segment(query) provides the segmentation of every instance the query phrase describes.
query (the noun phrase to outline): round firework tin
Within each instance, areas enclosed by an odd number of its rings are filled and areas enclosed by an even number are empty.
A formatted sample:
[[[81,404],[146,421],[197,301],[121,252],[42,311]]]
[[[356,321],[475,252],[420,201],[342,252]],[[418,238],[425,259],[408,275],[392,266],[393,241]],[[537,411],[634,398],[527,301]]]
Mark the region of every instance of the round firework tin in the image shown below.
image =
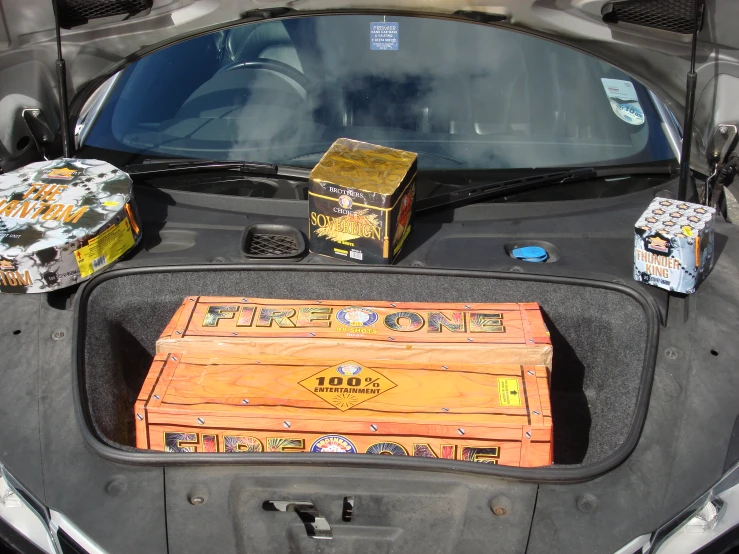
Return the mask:
[[[142,236],[132,194],[132,181],[126,173],[106,162],[96,160],[58,159],[31,164],[0,176],[0,292],[7,293],[47,292],[77,284],[108,266],[136,245]]]

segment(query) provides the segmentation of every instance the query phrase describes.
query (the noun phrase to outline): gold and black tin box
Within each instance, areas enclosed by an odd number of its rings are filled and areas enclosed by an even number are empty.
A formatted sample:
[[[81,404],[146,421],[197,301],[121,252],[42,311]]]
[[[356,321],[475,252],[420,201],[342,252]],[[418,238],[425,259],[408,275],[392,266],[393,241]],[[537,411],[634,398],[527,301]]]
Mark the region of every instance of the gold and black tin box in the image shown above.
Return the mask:
[[[309,201],[310,216],[309,227],[309,244],[311,252],[339,259],[368,264],[391,263],[402,247],[411,230],[415,195],[415,181],[418,157],[413,153],[342,138],[335,141],[310,174]]]

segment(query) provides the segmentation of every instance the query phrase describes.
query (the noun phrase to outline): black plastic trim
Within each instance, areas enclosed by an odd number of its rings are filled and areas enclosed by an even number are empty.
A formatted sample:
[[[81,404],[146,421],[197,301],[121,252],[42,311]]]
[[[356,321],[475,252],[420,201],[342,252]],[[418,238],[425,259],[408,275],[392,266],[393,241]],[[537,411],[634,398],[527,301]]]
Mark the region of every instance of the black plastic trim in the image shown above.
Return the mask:
[[[293,226],[283,224],[261,223],[256,223],[246,227],[242,235],[240,243],[241,256],[243,260],[247,262],[264,261],[270,261],[275,262],[300,259],[305,255],[306,249],[305,241],[301,232]],[[295,247],[286,252],[277,254],[257,254],[250,252],[252,243],[254,236],[264,235],[283,236],[292,239],[295,243]]]
[[[617,283],[567,277],[467,270],[422,269],[405,267],[312,265],[263,264],[231,264],[227,265],[195,265],[116,269],[100,274],[84,284],[75,300],[75,321],[73,341],[73,388],[75,409],[83,438],[93,451],[102,457],[120,463],[156,466],[253,465],[309,466],[314,465],[380,469],[415,470],[484,476],[542,483],[570,483],[588,481],[606,473],[627,459],[638,443],[646,419],[654,374],[659,336],[659,315],[654,301],[640,291]],[[83,374],[86,309],[91,292],[103,282],[123,276],[160,273],[234,271],[286,271],[295,272],[335,272],[441,276],[452,277],[489,278],[583,286],[609,290],[627,295],[640,304],[647,318],[647,344],[644,356],[644,366],[632,422],[624,442],[609,456],[588,466],[572,468],[554,467],[524,468],[410,457],[372,456],[350,456],[326,453],[266,453],[250,454],[176,453],[122,450],[106,444],[103,438],[95,434],[85,399]]]
[[[60,528],[57,533],[57,537],[62,550],[62,554],[89,554],[86,550],[79,545],[70,535]]]

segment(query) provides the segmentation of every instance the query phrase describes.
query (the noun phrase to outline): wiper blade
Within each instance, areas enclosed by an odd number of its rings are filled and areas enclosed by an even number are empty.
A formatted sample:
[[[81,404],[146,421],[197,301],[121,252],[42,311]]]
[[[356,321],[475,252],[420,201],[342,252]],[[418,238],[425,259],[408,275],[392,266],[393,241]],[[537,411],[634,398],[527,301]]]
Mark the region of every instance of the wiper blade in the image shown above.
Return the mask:
[[[303,168],[288,166],[278,166],[272,163],[256,162],[228,161],[182,158],[172,159],[148,159],[139,164],[128,165],[124,169],[135,181],[137,178],[165,176],[176,173],[189,173],[211,171],[232,171],[249,174],[300,178],[307,179],[311,170]]]
[[[595,168],[591,167],[553,171],[506,180],[488,184],[474,185],[426,198],[416,201],[416,213],[423,212],[440,208],[459,207],[481,201],[535,189],[541,187],[600,178],[614,177],[626,175],[660,175],[669,176],[674,174],[676,169],[673,164],[661,164],[657,165],[639,165],[624,167]]]
[[[444,207],[459,207],[502,195],[529,189],[538,186],[550,185],[595,178],[598,174],[594,168],[580,168],[576,169],[552,172],[517,178],[484,185],[475,185],[433,196],[417,201],[415,211],[417,213]]]

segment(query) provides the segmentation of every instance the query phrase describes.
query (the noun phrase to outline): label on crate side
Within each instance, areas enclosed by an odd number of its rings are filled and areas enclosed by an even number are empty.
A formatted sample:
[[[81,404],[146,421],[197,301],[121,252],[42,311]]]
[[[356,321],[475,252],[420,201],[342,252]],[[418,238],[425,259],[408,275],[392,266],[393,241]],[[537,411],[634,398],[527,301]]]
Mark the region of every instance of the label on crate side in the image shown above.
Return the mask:
[[[498,379],[498,389],[500,405],[505,407],[510,406],[521,406],[521,401],[518,380],[513,378],[506,378],[502,379]]]

